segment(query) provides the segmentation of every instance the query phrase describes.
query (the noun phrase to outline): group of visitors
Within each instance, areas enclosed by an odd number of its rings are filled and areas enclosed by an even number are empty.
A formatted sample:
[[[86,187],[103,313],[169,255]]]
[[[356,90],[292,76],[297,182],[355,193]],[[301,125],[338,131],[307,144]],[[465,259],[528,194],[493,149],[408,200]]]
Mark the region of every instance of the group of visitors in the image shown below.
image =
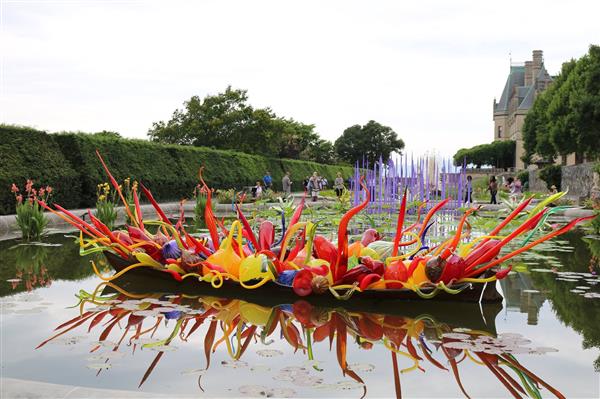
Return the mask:
[[[509,177],[503,185],[509,192],[509,198],[513,201],[518,200],[521,195],[523,190],[522,183],[519,178]],[[486,191],[489,191],[490,195],[490,204],[497,204],[498,183],[495,176],[491,176]],[[472,176],[468,175],[465,187],[465,203],[470,205],[473,202],[472,199],[473,188],[472,183]]]
[[[304,188],[312,198],[313,201],[317,201],[319,192],[327,188],[329,183],[326,177],[320,175],[315,171],[312,176],[307,176],[303,183]],[[268,170],[261,180],[257,181],[255,186],[252,189],[252,196],[255,198],[261,198],[265,191],[273,189],[273,178]],[[290,176],[290,172],[286,171],[282,179],[282,190],[286,198],[291,195],[291,188],[293,183]],[[335,190],[337,197],[341,196],[345,188],[344,181],[341,172],[338,172],[336,178],[335,178],[333,187]]]
[[[269,171],[268,170],[264,176],[263,175],[262,182],[258,180],[255,185],[252,189],[252,194],[253,198],[260,199],[265,191],[270,190],[272,187],[272,178]]]

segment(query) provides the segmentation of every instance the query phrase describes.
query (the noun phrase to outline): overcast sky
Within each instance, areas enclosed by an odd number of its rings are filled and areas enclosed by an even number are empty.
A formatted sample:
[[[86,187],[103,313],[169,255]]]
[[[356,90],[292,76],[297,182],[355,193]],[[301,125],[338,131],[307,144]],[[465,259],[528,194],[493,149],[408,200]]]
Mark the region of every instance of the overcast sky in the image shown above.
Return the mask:
[[[50,131],[71,130],[89,131],[114,130],[125,136],[143,138],[154,121],[166,119],[192,95],[203,96],[223,91],[227,85],[248,90],[251,105],[271,108],[279,115],[314,124],[320,136],[334,141],[346,127],[372,119],[392,127],[415,155],[431,149],[451,155],[459,148],[487,142],[493,138],[492,101],[500,96],[509,68],[509,52],[514,63],[529,60],[533,49],[543,49],[547,70],[556,75],[563,61],[586,54],[589,44],[600,44],[600,2],[596,1],[308,1],[67,1],[0,1],[1,17],[0,54],[2,58],[0,122],[27,125]]]

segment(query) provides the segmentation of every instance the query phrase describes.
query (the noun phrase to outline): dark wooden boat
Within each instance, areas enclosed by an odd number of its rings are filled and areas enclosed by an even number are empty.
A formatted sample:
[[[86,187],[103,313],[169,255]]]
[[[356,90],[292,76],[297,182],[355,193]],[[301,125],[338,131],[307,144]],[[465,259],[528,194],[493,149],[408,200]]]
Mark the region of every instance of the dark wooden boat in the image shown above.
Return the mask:
[[[266,284],[261,287],[249,290],[242,287],[235,282],[225,281],[221,287],[217,289],[208,284],[191,278],[180,281],[175,280],[170,274],[151,268],[135,268],[119,278],[121,282],[130,281],[132,277],[144,282],[144,286],[149,289],[144,292],[185,293],[191,295],[210,295],[222,297],[240,298],[269,297],[276,298],[280,301],[294,301],[303,299],[316,305],[335,304],[340,305],[341,301],[328,294],[317,295],[313,294],[305,297],[298,297],[290,288],[276,284]],[[404,289],[368,290],[353,295],[343,303],[368,301],[373,305],[377,305],[387,301],[402,302],[410,301],[410,303],[435,301],[437,303],[441,302],[500,303],[503,299],[502,295],[496,290],[496,281],[485,284],[464,284],[468,286],[461,292],[455,295],[440,291],[434,298],[425,300],[412,290]],[[110,252],[103,252],[116,273],[131,265],[130,261],[124,259]],[[428,292],[427,288],[421,291]],[[456,286],[452,288],[460,288]]]

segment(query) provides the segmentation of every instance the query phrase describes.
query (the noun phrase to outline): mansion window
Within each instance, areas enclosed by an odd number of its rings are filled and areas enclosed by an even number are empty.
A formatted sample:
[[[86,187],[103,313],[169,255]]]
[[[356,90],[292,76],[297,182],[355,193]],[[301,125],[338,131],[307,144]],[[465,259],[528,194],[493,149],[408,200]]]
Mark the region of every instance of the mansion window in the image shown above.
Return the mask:
[[[500,138],[502,137],[502,126],[498,126],[497,129],[497,137]]]

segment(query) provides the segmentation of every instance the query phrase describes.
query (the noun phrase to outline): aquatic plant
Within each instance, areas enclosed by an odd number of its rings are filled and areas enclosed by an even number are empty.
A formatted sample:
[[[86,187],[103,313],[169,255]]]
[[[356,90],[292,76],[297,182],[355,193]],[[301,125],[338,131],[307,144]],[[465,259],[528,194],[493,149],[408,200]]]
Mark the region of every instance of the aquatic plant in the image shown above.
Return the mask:
[[[114,229],[115,223],[117,217],[116,202],[116,191],[112,190],[112,193],[109,183],[102,183],[97,185],[97,196],[95,216],[111,230]]]
[[[133,220],[130,216],[136,208],[136,201],[139,201],[138,192],[137,194],[138,186],[138,181],[134,180],[132,183],[130,177],[125,178],[122,186],[122,190],[124,195],[124,205],[128,208],[128,212],[126,212],[126,224],[132,224]]]
[[[204,189],[201,185],[196,185],[193,192],[193,197],[195,201],[194,212],[194,225],[196,229],[200,228],[203,222],[204,209],[206,205],[207,198],[206,193]]]
[[[16,206],[16,222],[22,234],[22,238],[26,240],[38,240],[43,234],[48,221],[43,212],[43,208],[40,203],[47,203],[54,189],[49,186],[41,187],[37,190],[33,185],[33,180],[28,179],[25,186],[24,192],[21,192],[19,187],[13,183],[10,190],[15,194]]]

